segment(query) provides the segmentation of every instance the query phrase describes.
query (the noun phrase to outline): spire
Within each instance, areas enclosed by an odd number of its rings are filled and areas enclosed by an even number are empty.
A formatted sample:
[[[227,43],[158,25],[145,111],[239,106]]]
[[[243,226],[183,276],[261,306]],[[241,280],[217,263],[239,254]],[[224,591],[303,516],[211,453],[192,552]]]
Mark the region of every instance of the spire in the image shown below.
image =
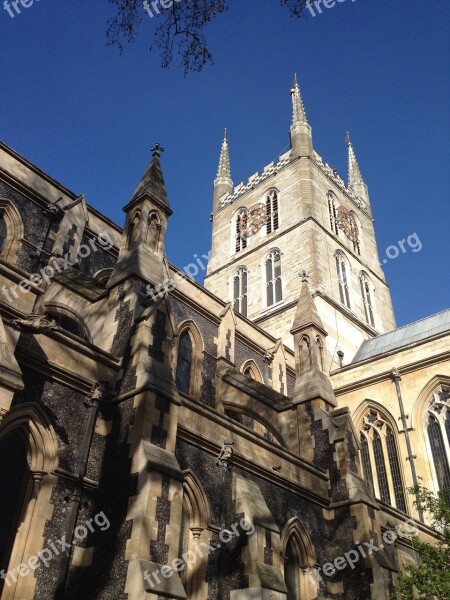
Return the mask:
[[[133,195],[130,200],[129,205],[138,201],[147,195],[167,213],[172,214],[169,203],[163,175],[160,162],[160,155],[164,150],[158,142],[152,149],[152,159]]]
[[[308,276],[304,270],[301,275],[302,281],[302,285],[293,325],[291,330],[291,334],[294,335],[298,332],[306,329],[312,326],[319,330],[325,334],[325,328],[319,315],[313,298],[310,291],[308,281]]]
[[[227,131],[225,128],[224,136],[221,148],[220,156],[217,174],[214,183],[214,189],[213,210],[212,217],[220,207],[220,202],[223,197],[233,193],[233,182],[231,178],[231,173],[229,151],[227,137]]]
[[[231,179],[231,173],[229,153],[227,138],[227,131],[225,127],[224,134],[224,138],[222,144],[217,174],[217,178],[227,178]]]
[[[353,186],[354,184],[363,182],[363,180],[353,147],[350,137],[349,133],[347,132],[346,140],[348,148],[348,182],[349,186]]]
[[[311,127],[308,122],[297,79],[297,75],[295,75],[293,87],[290,91],[292,99],[293,111],[292,122],[290,128],[291,152],[291,159],[302,157],[309,157],[313,155],[312,132]]]
[[[296,380],[293,397],[293,404],[303,403],[311,400],[320,399],[331,405],[336,407],[336,402],[330,380],[326,374],[325,363],[326,359],[325,340],[327,333],[318,312],[316,305],[309,288],[307,272],[301,273],[302,283],[298,304],[291,332],[294,338],[294,344],[296,359]]]
[[[346,139],[348,150],[348,187],[361,199],[365,202],[370,211],[370,200],[367,186],[363,180],[350,137],[349,133],[347,131]]]
[[[307,119],[302,99],[300,90],[297,79],[297,73],[294,76],[294,83],[293,87],[290,92],[292,97],[293,109],[293,113],[292,124],[303,122],[307,122]]]

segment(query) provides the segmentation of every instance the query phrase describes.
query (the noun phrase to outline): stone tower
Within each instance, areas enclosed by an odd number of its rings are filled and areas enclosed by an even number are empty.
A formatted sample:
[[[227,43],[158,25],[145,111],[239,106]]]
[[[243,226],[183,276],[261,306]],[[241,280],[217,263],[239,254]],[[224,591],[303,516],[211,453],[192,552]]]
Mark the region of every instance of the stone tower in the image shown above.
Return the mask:
[[[349,171],[347,185],[334,169],[329,166],[313,148],[312,129],[307,118],[297,78],[291,91],[293,114],[290,130],[290,150],[247,181],[233,187],[230,167],[228,141],[224,139],[214,191],[212,245],[212,256],[204,286],[226,301],[232,301],[235,310],[292,347],[292,328],[301,285],[300,272],[306,271],[318,313],[328,335],[326,339],[325,370],[329,370],[351,361],[362,341],[393,329],[395,322],[389,290],[379,261],[368,190],[361,173],[352,144],[347,134]]]

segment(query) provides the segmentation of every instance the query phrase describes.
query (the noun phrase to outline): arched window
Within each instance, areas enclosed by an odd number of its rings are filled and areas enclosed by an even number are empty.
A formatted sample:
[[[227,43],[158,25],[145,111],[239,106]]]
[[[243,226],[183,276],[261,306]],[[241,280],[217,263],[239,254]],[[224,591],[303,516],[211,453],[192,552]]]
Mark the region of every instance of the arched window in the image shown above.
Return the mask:
[[[286,600],[300,600],[299,583],[299,567],[296,555],[294,549],[292,536],[288,543],[285,558],[285,581],[287,589],[287,593]]]
[[[429,442],[436,479],[440,490],[450,489],[450,390],[446,388],[442,388],[441,390],[433,394],[432,399],[428,407],[426,428]]]
[[[270,190],[266,197],[266,212],[267,216],[266,225],[266,230],[268,234],[278,229],[279,225],[278,200],[278,192],[275,190]]]
[[[360,229],[357,225],[356,215],[354,211],[350,211],[350,215],[351,215],[353,219],[353,223],[355,224],[355,229],[353,237],[351,239],[353,247],[354,252],[358,254],[359,255],[361,255],[360,240]]]
[[[335,254],[337,274],[339,286],[340,300],[343,305],[350,309],[351,307],[349,288],[348,267],[348,263],[345,255],[339,251]]]
[[[4,214],[0,214],[0,252],[1,252],[5,244],[7,237],[7,228],[5,219],[3,215]]]
[[[266,258],[265,265],[266,287],[266,303],[268,307],[281,301],[282,299],[282,282],[281,259],[281,252],[277,249],[273,249]]]
[[[360,275],[360,279],[361,293],[364,307],[365,315],[366,322],[373,327],[375,326],[374,318],[372,297],[370,287],[371,287],[371,283],[366,273],[361,271]]]
[[[318,364],[321,371],[324,371],[324,347],[323,342],[320,336],[316,336],[316,347]]]
[[[247,220],[248,216],[247,213],[247,209],[244,208],[237,212],[236,218],[235,239],[235,252],[239,252],[247,247],[247,237],[243,233],[247,226]]]
[[[176,372],[176,385],[179,390],[187,394],[190,392],[191,375],[192,367],[192,342],[188,331],[183,331],[180,336],[179,342]]]
[[[243,365],[242,370],[243,374],[252,379],[259,382],[263,382],[262,381],[261,375],[256,365],[253,361],[248,361]]]
[[[51,310],[48,313],[50,319],[54,320],[58,326],[76,336],[81,338],[86,341],[89,341],[89,337],[86,332],[83,326],[76,320],[70,316],[64,313]]]
[[[193,552],[210,537],[210,510],[204,490],[195,474],[190,469],[183,472],[184,477],[183,490],[180,546],[179,557],[186,556],[186,552]],[[206,580],[206,571],[209,557],[203,555],[196,560],[195,568],[187,568],[180,571],[180,575],[188,600],[207,600],[208,594],[208,584]]]
[[[331,192],[328,193],[328,204],[330,223],[330,230],[338,236],[339,234],[339,230],[337,222],[336,199],[335,195]]]
[[[247,315],[247,292],[248,272],[246,267],[240,267],[236,272],[233,279],[233,307],[235,311],[241,313],[245,318]]]
[[[131,248],[133,245],[139,241],[139,226],[141,215],[140,210],[136,210],[134,214],[131,217],[130,222],[128,226],[127,237],[127,249]]]
[[[7,571],[16,534],[22,518],[30,480],[30,472],[27,457],[27,448],[19,432],[9,435],[0,442],[0,493],[0,569]],[[0,595],[2,590],[4,580],[0,580]]]
[[[298,517],[292,517],[286,524],[281,534],[281,546],[284,559],[284,573],[287,590],[287,600],[312,600],[318,597],[318,582],[311,572],[315,562],[314,551],[310,538],[305,528]]]
[[[158,251],[160,237],[161,227],[161,223],[159,215],[156,212],[152,212],[148,217],[147,230],[147,243],[150,248],[154,253]]]
[[[364,416],[360,440],[361,444],[361,463],[364,477],[378,498],[387,504],[394,505],[402,512],[406,512],[406,502],[400,464],[398,457],[397,444],[392,428],[385,417],[376,409],[370,408]]]

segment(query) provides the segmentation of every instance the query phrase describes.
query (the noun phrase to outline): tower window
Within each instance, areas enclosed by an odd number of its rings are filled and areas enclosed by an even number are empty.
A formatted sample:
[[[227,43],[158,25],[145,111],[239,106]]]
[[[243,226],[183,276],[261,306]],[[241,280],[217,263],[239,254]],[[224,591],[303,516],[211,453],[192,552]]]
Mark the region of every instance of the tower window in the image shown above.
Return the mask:
[[[428,409],[427,432],[434,468],[439,489],[444,490],[450,489],[450,394],[448,389],[444,389],[440,392],[434,394]]]
[[[247,225],[247,209],[243,209],[238,212],[236,219],[235,242],[235,252],[238,252],[247,247],[247,240],[246,236],[241,233],[246,229]]]
[[[393,431],[386,418],[376,409],[370,409],[364,417],[362,430],[360,439],[361,443],[361,459],[363,475],[374,493],[385,503],[391,505],[394,497],[396,507],[406,513],[406,502],[400,464],[398,457],[396,441]]]
[[[335,199],[336,199],[333,193],[329,191],[328,196],[328,205],[331,231],[338,236],[339,234],[339,229],[337,223],[337,215]]]
[[[7,235],[7,229],[5,220],[3,215],[1,213],[0,216],[0,251],[2,250],[6,241]]]
[[[370,281],[366,273],[362,272],[361,271],[360,278],[361,293],[364,307],[365,315],[366,322],[374,328],[375,323],[374,320],[372,299],[371,295],[370,286]]]
[[[281,301],[282,299],[282,282],[281,259],[281,254],[279,250],[272,250],[266,259],[265,263],[266,273],[266,295],[267,307],[271,306]]]
[[[245,317],[247,317],[247,290],[248,272],[246,267],[240,267],[236,272],[233,279],[233,307],[235,311],[240,313]]]
[[[176,387],[182,392],[188,394],[190,390],[190,386],[192,365],[192,344],[189,332],[185,331],[181,333],[179,341],[178,356],[176,372]]]
[[[268,234],[278,229],[279,225],[278,202],[278,194],[276,190],[272,190],[267,194],[266,201],[266,215],[267,213],[266,229]]]
[[[349,288],[347,269],[347,260],[342,252],[337,252],[335,256],[336,260],[336,264],[337,274],[339,286],[340,300],[346,307],[350,309],[351,307]]]

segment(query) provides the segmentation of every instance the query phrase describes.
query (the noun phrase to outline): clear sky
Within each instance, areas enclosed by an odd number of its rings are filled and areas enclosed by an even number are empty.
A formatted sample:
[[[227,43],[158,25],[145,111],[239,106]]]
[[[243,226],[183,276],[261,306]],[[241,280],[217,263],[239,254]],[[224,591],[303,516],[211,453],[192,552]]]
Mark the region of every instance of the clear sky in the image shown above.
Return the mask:
[[[230,0],[230,11],[209,26],[207,33],[216,64],[186,78],[180,68],[160,69],[158,55],[148,51],[156,19],[145,18],[137,42],[126,47],[123,55],[105,44],[106,22],[115,9],[107,0],[40,0],[11,19],[0,1],[0,138],[74,192],[86,195],[87,201],[122,226],[124,218],[122,207],[126,204],[150,160],[150,147],[158,140],[166,149],[162,162],[172,208],[166,251],[169,259],[181,268],[209,249],[213,181],[224,127],[228,129],[233,179],[237,185],[288,149],[291,102],[289,92],[294,74],[297,70],[316,150],[346,179],[347,169],[345,134],[349,129],[363,175],[369,187],[380,254],[384,258],[386,248],[415,233],[423,246],[419,253],[406,246],[407,252],[384,264],[399,326],[444,309],[449,306],[450,72],[450,3],[446,0],[345,0],[307,20],[292,19],[277,0]]]

